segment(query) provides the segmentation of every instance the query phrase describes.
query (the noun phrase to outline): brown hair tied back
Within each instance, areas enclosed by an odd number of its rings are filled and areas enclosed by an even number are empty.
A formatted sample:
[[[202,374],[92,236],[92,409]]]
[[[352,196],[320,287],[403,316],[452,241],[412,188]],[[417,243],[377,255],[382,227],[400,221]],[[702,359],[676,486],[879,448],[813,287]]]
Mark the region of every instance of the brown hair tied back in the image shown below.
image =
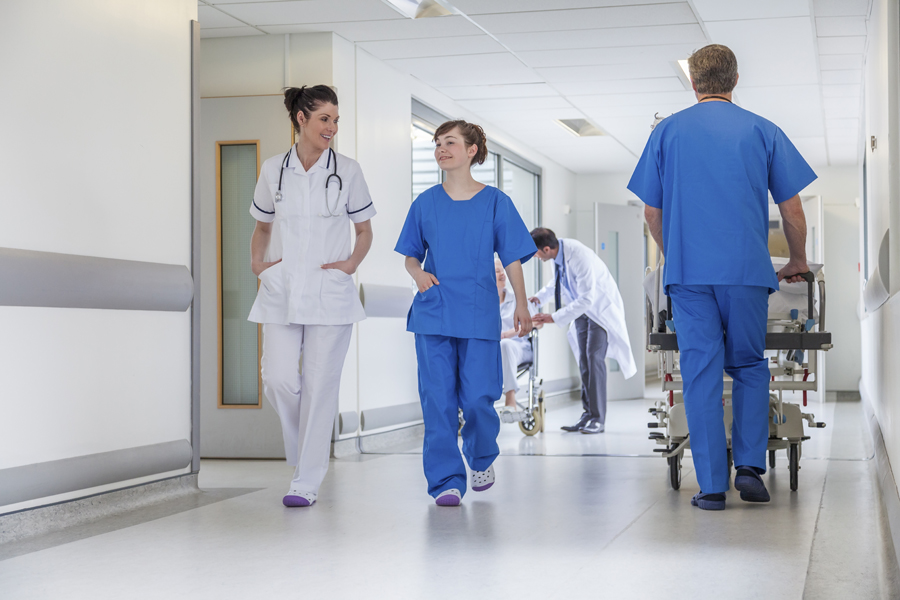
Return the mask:
[[[299,134],[299,124],[297,120],[297,113],[302,111],[306,119],[310,118],[311,113],[318,109],[320,105],[328,103],[338,106],[338,99],[334,90],[324,84],[310,87],[304,86],[300,88],[291,87],[284,90],[284,103],[294,128]]]
[[[486,141],[486,136],[483,130],[479,125],[467,122],[463,120],[456,120],[443,123],[435,132],[432,141],[436,141],[438,137],[446,134],[455,128],[459,130],[463,138],[466,148],[476,144],[477,152],[471,161],[470,166],[476,164],[482,164],[486,160],[488,151]]]

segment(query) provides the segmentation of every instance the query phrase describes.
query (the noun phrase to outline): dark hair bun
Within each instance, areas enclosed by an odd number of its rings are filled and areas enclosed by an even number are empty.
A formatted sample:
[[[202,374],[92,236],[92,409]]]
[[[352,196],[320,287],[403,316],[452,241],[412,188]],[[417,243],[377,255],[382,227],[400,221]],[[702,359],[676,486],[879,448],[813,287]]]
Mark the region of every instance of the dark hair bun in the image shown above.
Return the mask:
[[[294,127],[299,133],[299,124],[297,120],[297,112],[303,112],[305,118],[309,118],[312,112],[318,109],[320,105],[328,103],[338,105],[337,95],[332,88],[325,85],[318,85],[310,87],[305,86],[298,88],[294,87],[284,88],[284,103]]]

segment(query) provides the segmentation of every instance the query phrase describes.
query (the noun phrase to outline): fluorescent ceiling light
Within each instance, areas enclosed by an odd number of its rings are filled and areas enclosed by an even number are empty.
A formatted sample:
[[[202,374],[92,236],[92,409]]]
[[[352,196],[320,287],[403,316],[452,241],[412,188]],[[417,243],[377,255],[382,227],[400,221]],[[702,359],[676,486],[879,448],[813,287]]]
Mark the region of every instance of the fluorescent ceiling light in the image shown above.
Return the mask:
[[[690,76],[690,72],[688,62],[685,58],[677,61],[679,66],[686,77],[690,81],[691,77]]]
[[[387,4],[405,16],[413,19],[446,16],[458,13],[457,9],[443,0],[382,0]]]
[[[603,131],[591,123],[586,119],[560,119],[553,121],[564,129],[577,137],[601,136],[605,135]]]

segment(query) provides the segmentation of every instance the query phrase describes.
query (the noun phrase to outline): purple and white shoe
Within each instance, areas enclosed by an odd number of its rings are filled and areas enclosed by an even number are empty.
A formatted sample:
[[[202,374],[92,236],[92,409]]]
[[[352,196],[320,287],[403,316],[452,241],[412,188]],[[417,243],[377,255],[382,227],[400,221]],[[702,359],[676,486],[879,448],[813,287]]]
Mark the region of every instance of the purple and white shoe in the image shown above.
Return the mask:
[[[471,478],[471,486],[473,491],[478,492],[484,491],[490,488],[495,483],[495,475],[493,465],[490,465],[486,471],[472,471]]]
[[[461,494],[458,489],[452,488],[454,489],[449,489],[442,492],[435,498],[435,504],[439,506],[458,506],[461,501]]]
[[[303,492],[292,489],[283,498],[283,504],[287,507],[308,507],[316,502],[316,495],[308,492]]]

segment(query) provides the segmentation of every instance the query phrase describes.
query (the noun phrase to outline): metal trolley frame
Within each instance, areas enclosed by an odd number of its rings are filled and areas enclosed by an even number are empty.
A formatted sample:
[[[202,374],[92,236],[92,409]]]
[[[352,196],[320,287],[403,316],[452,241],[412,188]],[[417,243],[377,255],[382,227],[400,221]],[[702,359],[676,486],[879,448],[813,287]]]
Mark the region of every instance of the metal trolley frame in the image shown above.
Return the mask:
[[[775,468],[776,450],[787,450],[791,491],[797,491],[802,442],[810,438],[804,432],[804,421],[809,428],[824,428],[826,423],[816,422],[813,414],[801,412],[801,406],[783,401],[784,391],[801,391],[803,408],[807,406],[807,392],[819,390],[818,352],[832,349],[830,333],[825,330],[825,282],[820,270],[818,278],[812,273],[802,274],[808,285],[808,319],[802,320],[797,310],[792,310],[789,318],[767,320],[766,348],[771,379],[769,385],[770,395],[768,457],[769,466]],[[664,398],[655,402],[648,412],[657,420],[648,423],[651,440],[664,448],[653,449],[667,459],[670,485],[676,490],[681,487],[681,464],[685,450],[691,447],[684,405],[682,381],[680,375],[677,336],[672,318],[671,299],[667,307],[654,316],[652,303],[648,297],[646,315],[647,350],[658,354],[660,376]],[[731,403],[731,379],[726,377],[724,384],[724,426],[726,431],[729,472],[733,464],[731,445],[732,410]],[[814,295],[817,286],[819,297],[819,317],[817,325],[814,317]],[[661,275],[657,271],[656,287],[658,299]]]

